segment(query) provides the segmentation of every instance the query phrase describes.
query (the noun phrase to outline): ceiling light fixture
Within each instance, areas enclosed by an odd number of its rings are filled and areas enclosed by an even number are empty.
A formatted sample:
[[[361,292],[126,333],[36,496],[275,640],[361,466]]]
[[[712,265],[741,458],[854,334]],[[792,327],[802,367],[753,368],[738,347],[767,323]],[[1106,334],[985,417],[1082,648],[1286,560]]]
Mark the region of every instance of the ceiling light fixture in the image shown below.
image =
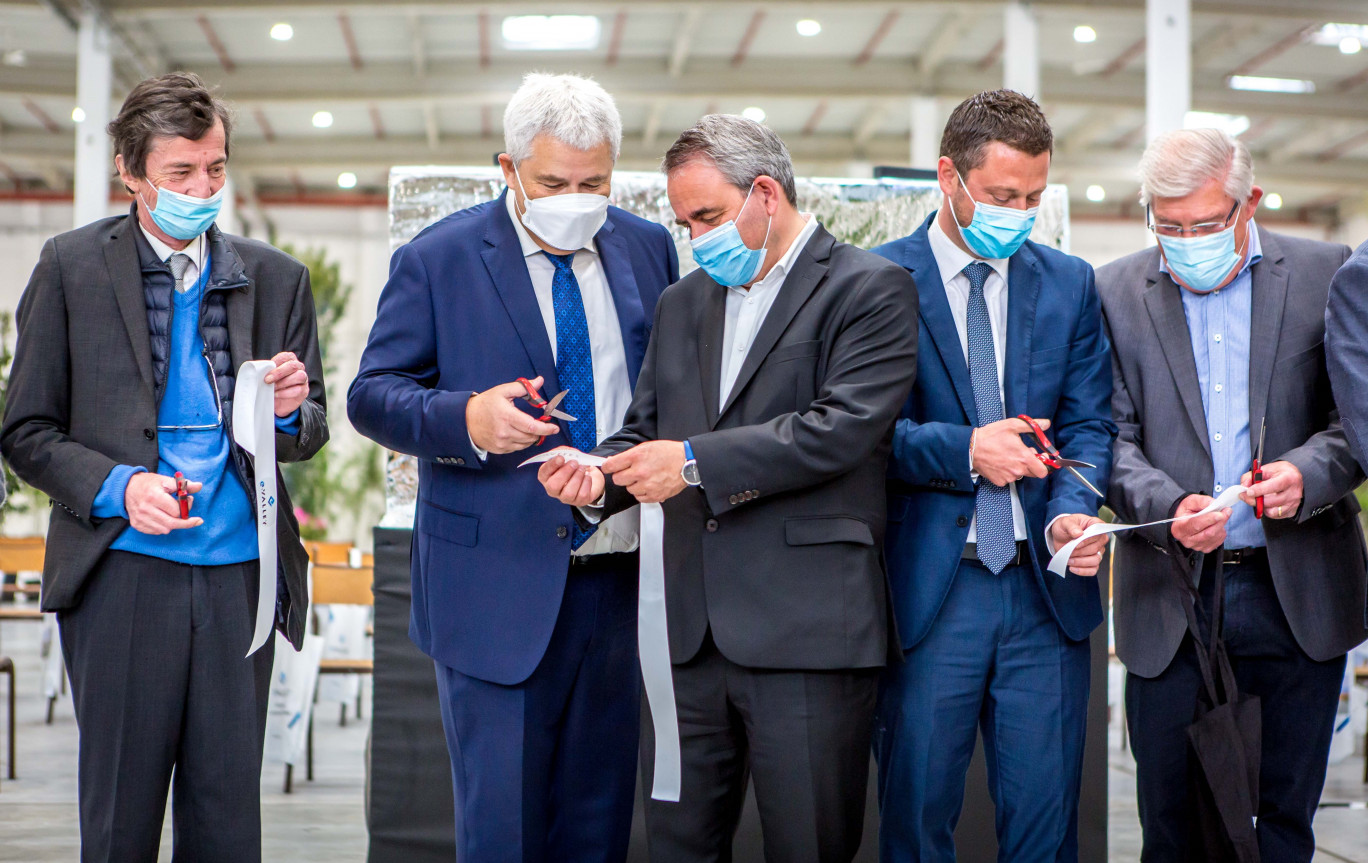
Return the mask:
[[[76,106],[71,113],[71,117],[72,121],[79,124],[83,122],[86,118],[86,113],[80,106]]]
[[[1360,47],[1363,42],[1368,41],[1368,25],[1345,23],[1327,23],[1314,33],[1309,40],[1315,44],[1328,47],[1339,47],[1343,52],[1343,45],[1346,39],[1352,38],[1360,41]],[[1344,53],[1357,53],[1352,50]]]
[[[1282,196],[1278,193],[1274,192],[1266,195],[1263,200],[1264,205],[1271,210],[1278,210],[1282,208],[1284,203]]]
[[[284,42],[293,39],[294,31],[291,24],[284,22],[274,24],[271,28],[269,35],[273,40]]]
[[[1340,40],[1338,47],[1341,54],[1350,55],[1358,54],[1362,49],[1362,41],[1357,37],[1347,36]]]
[[[801,19],[796,24],[796,29],[798,34],[805,37],[814,37],[821,33],[822,29],[820,22],[814,19]]]
[[[355,173],[351,172],[341,172],[337,178],[337,184],[340,189],[354,189],[357,185],[358,179]]]
[[[1094,28],[1088,25],[1079,25],[1074,28],[1073,37],[1075,42],[1083,44],[1096,42],[1097,34]]]
[[[1105,189],[1100,185],[1093,184],[1088,186],[1085,192],[1086,199],[1095,203],[1099,203],[1104,201],[1106,197]]]
[[[1224,114],[1220,113],[1188,111],[1184,119],[1184,128],[1190,129],[1199,128],[1217,128],[1234,137],[1238,137],[1250,128],[1250,118],[1246,115]]]
[[[322,129],[332,127],[334,120],[332,113],[328,111],[317,111],[312,118],[312,126]]]
[[[1228,86],[1232,89],[1246,91],[1297,94],[1307,94],[1315,92],[1315,84],[1312,80],[1275,77],[1239,75],[1230,75],[1227,80]]]
[[[742,112],[742,116],[757,123],[762,123],[766,120],[767,114],[763,109],[757,106],[746,107]]]
[[[501,29],[504,47],[511,50],[543,51],[592,50],[598,46],[601,33],[600,19],[593,15],[520,15],[503,18]]]

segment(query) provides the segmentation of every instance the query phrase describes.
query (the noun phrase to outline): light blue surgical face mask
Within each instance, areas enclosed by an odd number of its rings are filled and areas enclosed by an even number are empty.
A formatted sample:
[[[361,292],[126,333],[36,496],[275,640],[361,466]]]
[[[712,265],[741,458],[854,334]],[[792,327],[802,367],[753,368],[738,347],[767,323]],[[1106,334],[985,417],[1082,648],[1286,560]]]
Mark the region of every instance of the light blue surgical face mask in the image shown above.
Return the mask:
[[[1236,224],[1232,224],[1227,228],[1215,234],[1193,237],[1158,237],[1170,271],[1181,280],[1184,287],[1196,293],[1204,294],[1215,290],[1228,275],[1242,262],[1244,255],[1236,250],[1234,233]]]
[[[737,287],[749,284],[757,277],[763,265],[773,217],[768,222],[764,241],[759,249],[751,249],[745,245],[736,226],[736,219],[732,219],[700,236],[691,240],[691,248],[695,262],[717,283],[725,287]],[[753,183],[737,218],[744,210],[755,188]]]
[[[157,187],[157,204],[155,208],[148,207],[148,212],[156,225],[167,235],[176,239],[189,241],[203,234],[219,215],[226,184],[208,198],[200,198]],[[146,202],[139,193],[139,200],[146,206]]]
[[[1038,211],[1038,206],[1023,210],[980,203],[970,196],[963,179],[957,171],[956,175],[965,194],[974,204],[974,214],[968,226],[960,226],[952,207],[951,215],[965,243],[974,254],[985,259],[1009,259],[1028,238],[1033,228]]]

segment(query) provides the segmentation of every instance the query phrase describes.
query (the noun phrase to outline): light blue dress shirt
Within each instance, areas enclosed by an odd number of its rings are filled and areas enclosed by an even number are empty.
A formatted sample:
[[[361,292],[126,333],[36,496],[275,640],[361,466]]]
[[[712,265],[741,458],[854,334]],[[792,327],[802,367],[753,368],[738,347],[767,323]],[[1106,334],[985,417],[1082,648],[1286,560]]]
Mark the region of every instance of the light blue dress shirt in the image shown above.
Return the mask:
[[[1235,484],[1250,470],[1257,441],[1257,429],[1251,434],[1249,408],[1250,341],[1252,312],[1252,284],[1251,267],[1261,259],[1261,246],[1253,219],[1248,224],[1249,254],[1237,277],[1225,287],[1202,295],[1180,287],[1199,381],[1214,472],[1214,495]],[[1264,531],[1251,506],[1236,505],[1227,524],[1226,548],[1251,548],[1266,546]]]

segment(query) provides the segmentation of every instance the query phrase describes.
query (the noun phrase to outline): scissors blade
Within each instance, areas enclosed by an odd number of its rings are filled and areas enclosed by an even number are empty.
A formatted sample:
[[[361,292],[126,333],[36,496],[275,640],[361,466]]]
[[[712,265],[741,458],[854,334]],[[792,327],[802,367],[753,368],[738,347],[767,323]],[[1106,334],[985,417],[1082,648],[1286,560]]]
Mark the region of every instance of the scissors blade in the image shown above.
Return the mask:
[[[555,414],[556,410],[561,402],[568,394],[568,390],[564,390],[552,397],[544,406],[544,412],[551,415]]]
[[[572,422],[577,421],[577,418],[559,410],[553,410],[549,412],[549,416],[562,420]]]
[[[1259,441],[1256,457],[1256,461],[1261,465],[1264,463],[1264,448],[1266,425],[1266,419],[1261,423],[1261,427]]]
[[[1079,467],[1096,469],[1096,465],[1083,461],[1065,458],[1060,457],[1058,460],[1060,467]]]
[[[1076,469],[1071,465],[1065,465],[1070,473],[1087,488],[1099,497],[1105,499],[1105,496],[1086,478]]]

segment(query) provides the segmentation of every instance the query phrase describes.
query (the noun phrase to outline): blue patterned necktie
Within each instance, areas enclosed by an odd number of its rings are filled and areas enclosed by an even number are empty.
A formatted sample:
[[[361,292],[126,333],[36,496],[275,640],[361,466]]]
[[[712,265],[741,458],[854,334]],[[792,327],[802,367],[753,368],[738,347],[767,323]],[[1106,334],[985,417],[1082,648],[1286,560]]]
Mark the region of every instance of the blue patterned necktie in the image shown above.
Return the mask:
[[[962,270],[971,284],[966,319],[969,371],[975,399],[979,427],[1003,420],[1004,408],[1000,390],[992,327],[983,290],[992,268],[985,262],[973,262]],[[1009,488],[997,486],[981,476],[977,484],[975,505],[977,553],[981,562],[996,574],[1001,572],[1016,554],[1013,515]]]
[[[572,446],[586,453],[597,446],[595,392],[591,350],[586,315],[578,283],[573,270],[574,254],[558,255],[543,252],[555,267],[552,288],[557,347],[556,366],[560,387],[569,391],[560,407],[578,420],[574,422],[559,422],[560,427]],[[579,548],[594,532],[576,527],[572,540],[572,550]]]

